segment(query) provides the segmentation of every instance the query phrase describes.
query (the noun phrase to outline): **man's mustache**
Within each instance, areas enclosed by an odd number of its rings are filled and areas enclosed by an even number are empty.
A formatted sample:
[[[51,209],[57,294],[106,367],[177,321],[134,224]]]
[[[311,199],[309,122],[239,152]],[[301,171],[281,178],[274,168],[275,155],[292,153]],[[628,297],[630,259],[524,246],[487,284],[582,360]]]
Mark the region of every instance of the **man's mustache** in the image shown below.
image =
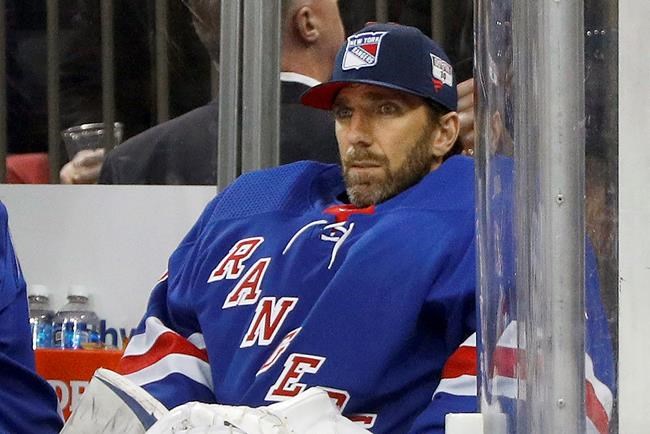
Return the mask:
[[[348,167],[352,166],[356,164],[366,165],[371,164],[375,164],[383,166],[387,163],[387,157],[383,155],[379,155],[372,152],[366,149],[360,148],[350,148],[346,153],[343,159],[344,165]]]

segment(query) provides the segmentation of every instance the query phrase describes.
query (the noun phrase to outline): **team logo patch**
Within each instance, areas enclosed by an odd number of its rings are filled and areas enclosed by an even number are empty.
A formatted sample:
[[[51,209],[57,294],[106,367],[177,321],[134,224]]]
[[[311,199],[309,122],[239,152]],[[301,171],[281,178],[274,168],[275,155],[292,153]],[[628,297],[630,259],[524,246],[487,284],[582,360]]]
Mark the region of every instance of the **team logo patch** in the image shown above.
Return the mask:
[[[450,64],[441,58],[435,55],[430,53],[432,64],[432,73],[433,79],[432,79],[434,87],[437,93],[444,85],[453,86],[453,70]]]
[[[348,37],[347,44],[342,64],[342,70],[359,69],[365,67],[371,67],[376,65],[379,57],[379,53],[381,42],[387,32],[367,32]]]

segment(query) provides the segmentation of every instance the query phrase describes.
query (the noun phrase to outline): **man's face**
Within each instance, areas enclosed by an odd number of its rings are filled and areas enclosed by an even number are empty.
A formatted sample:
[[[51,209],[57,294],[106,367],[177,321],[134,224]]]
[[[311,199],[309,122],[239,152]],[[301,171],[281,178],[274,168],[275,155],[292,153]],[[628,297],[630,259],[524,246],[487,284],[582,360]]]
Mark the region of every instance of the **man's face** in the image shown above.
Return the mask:
[[[382,87],[362,84],[353,84],[342,89],[337,96],[332,110],[336,121],[336,132],[347,191],[351,203],[359,207],[364,207],[384,201],[417,183],[436,166],[437,162],[432,149],[432,141],[436,126],[432,124],[430,109],[422,98],[402,92]]]

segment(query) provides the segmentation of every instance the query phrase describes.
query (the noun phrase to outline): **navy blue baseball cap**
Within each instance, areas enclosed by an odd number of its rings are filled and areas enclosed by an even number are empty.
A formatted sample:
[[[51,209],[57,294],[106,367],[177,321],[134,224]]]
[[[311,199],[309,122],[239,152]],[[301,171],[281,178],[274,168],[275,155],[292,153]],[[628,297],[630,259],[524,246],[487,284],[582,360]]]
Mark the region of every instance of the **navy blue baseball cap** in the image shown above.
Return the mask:
[[[348,37],[346,42],[337,54],[335,67],[331,80],[313,87],[305,92],[301,97],[301,101],[304,105],[327,110],[331,109],[338,92],[351,83],[360,83],[380,86],[402,91],[419,96],[434,102],[451,111],[457,111],[457,89],[453,70],[447,56],[439,46],[417,28],[390,23],[391,24],[372,24]]]

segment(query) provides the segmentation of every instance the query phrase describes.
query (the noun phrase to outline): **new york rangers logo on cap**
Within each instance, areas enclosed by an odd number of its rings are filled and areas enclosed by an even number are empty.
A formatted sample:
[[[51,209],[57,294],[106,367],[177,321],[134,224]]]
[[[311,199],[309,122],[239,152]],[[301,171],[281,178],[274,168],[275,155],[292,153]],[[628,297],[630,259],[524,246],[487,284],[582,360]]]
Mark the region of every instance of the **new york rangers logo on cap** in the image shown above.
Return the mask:
[[[347,38],[347,44],[342,64],[342,70],[359,69],[365,67],[371,67],[377,64],[381,42],[383,38],[388,32],[367,32],[353,35]]]

